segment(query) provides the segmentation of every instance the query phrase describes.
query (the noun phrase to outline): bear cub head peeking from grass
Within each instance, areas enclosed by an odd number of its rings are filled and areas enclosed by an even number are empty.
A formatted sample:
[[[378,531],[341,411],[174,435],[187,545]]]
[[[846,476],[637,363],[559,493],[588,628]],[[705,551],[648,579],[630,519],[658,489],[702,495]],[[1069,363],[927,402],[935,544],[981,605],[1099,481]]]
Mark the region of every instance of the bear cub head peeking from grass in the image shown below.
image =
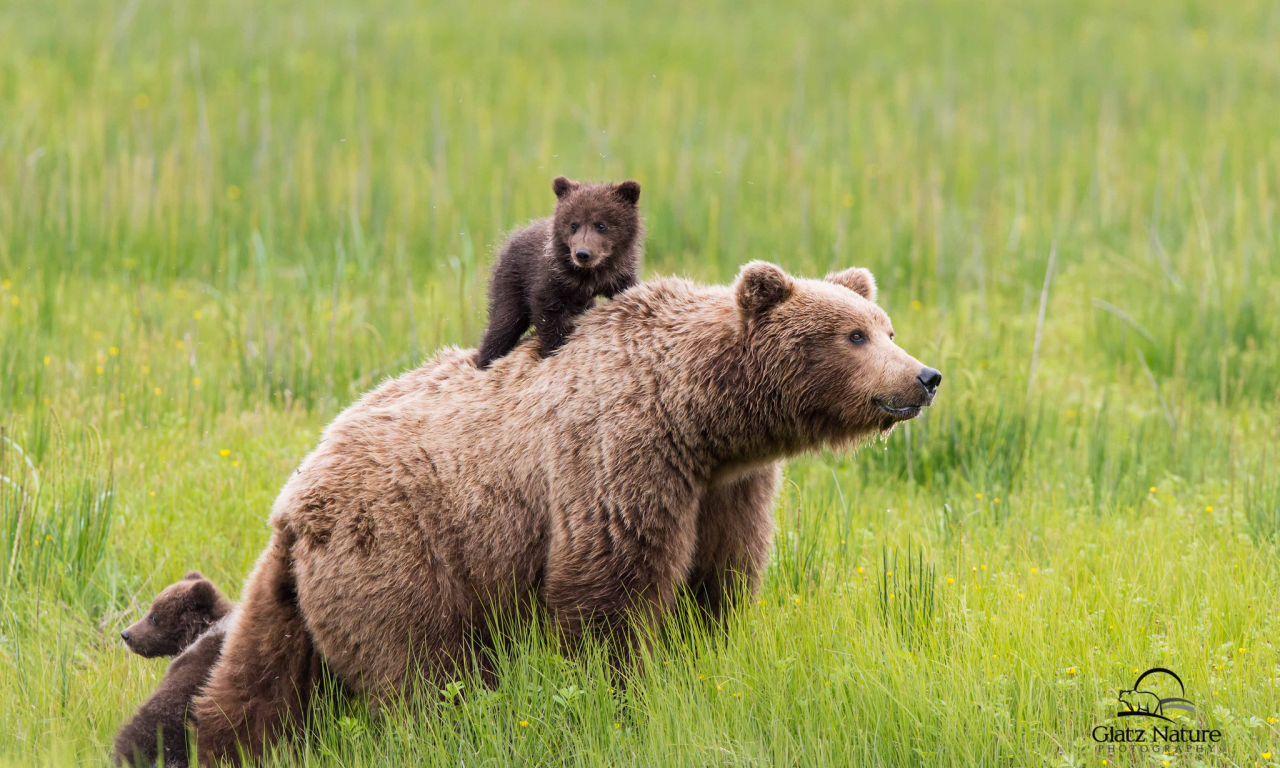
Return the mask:
[[[121,636],[128,648],[136,654],[149,658],[177,655],[188,647],[208,629],[232,611],[233,605],[218,588],[198,571],[191,571],[180,581],[165,588],[153,601],[147,615],[121,632]]]

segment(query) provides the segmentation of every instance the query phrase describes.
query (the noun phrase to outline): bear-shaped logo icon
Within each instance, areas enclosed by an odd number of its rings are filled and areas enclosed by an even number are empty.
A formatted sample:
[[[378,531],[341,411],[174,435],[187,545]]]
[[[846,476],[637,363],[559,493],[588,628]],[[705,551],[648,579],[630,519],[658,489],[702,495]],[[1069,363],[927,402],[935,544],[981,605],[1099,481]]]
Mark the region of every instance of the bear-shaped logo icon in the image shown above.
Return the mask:
[[[1166,710],[1180,710],[1192,715],[1195,710],[1193,703],[1185,697],[1185,688],[1179,676],[1169,669],[1156,667],[1148,670],[1138,677],[1131,689],[1121,689],[1117,697],[1122,709],[1117,713],[1117,717],[1136,716],[1150,717],[1170,721],[1166,714]],[[1179,696],[1163,697],[1150,687],[1144,688],[1144,681],[1156,675],[1165,675],[1177,683]]]
[[[1118,696],[1119,702],[1127,708],[1126,713],[1135,713],[1163,715],[1161,698],[1153,692],[1140,690],[1121,690]]]

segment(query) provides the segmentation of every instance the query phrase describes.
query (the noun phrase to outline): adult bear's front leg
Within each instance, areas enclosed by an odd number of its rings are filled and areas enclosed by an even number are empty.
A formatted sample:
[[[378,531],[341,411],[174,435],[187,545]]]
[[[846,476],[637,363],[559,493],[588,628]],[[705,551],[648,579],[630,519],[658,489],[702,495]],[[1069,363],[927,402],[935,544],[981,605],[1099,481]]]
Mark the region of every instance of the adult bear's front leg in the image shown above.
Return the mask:
[[[701,500],[697,516],[697,548],[686,585],[694,598],[712,620],[722,621],[735,597],[751,597],[756,591],[771,551],[774,526],[772,508],[781,476],[781,464],[773,463],[735,479],[711,486]]]
[[[552,540],[541,592],[544,602],[553,613],[566,643],[575,651],[588,636],[605,643],[615,672],[622,673],[659,626],[675,601],[676,592],[692,561],[696,536],[692,494],[671,493],[672,488],[655,488],[649,493],[638,491],[644,484],[634,484],[616,498],[590,496],[592,488],[584,487],[582,497],[569,502],[554,516]]]

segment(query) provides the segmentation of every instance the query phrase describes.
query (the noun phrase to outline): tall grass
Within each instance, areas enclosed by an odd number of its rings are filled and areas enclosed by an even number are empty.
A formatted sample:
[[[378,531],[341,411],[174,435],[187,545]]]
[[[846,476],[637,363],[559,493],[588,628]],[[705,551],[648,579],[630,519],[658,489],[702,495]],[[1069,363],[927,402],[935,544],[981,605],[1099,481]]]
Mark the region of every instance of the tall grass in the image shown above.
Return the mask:
[[[505,232],[551,209],[551,177],[639,178],[648,232],[645,272],[727,282],[746,259],[767,258],[805,276],[855,264],[873,269],[902,346],[946,375],[938,403],[924,416],[854,455],[820,454],[790,462],[777,510],[778,536],[761,593],[714,633],[683,614],[624,691],[614,691],[598,655],[566,660],[542,628],[513,627],[494,690],[467,672],[395,707],[326,698],[297,750],[277,760],[310,764],[819,765],[1097,765],[1090,730],[1113,712],[1115,690],[1150,665],[1177,669],[1204,725],[1225,731],[1218,757],[1170,756],[1171,763],[1269,764],[1280,754],[1278,492],[1274,464],[1280,375],[1277,234],[1280,14],[1268,2],[1020,3],[985,0],[780,5],[515,2],[450,6],[392,1],[283,3],[48,0],[0,6],[0,760],[15,765],[101,763],[115,729],[157,682],[164,665],[128,656],[115,638],[162,586],[197,567],[234,593],[266,540],[265,518],[275,493],[334,413],[366,390],[451,344],[474,345],[483,327],[485,272]],[[1036,330],[1051,248],[1056,252],[1039,337]],[[888,592],[915,595],[913,609],[888,608]]]
[[[8,435],[6,427],[0,427],[0,554],[5,566],[0,578],[0,589],[7,598],[15,592],[42,593],[45,589],[92,615],[102,608],[102,596],[95,592],[93,578],[106,553],[114,494],[110,456],[105,456],[94,435],[80,436],[72,449],[62,448],[66,435],[56,434],[54,451],[46,451],[43,443],[48,437],[49,425],[38,421],[28,429],[32,453]],[[39,461],[42,452],[47,460]]]

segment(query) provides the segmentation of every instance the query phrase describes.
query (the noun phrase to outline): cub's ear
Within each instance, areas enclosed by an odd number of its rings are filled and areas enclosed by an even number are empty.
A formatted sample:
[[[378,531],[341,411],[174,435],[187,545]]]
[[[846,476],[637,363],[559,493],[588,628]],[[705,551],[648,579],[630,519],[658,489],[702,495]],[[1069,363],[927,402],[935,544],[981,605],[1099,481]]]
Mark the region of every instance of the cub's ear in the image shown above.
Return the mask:
[[[762,261],[752,261],[742,267],[734,287],[735,297],[740,310],[745,315],[750,317],[773,307],[790,297],[794,289],[794,283],[791,277],[776,265]]]
[[[195,605],[199,607],[212,607],[217,600],[217,593],[213,584],[209,580],[202,579],[193,582],[189,594]]]
[[[825,277],[826,281],[840,285],[851,290],[872,302],[877,302],[877,285],[871,272],[864,268],[853,267],[839,272],[829,274]]]
[[[615,185],[614,189],[621,199],[633,206],[637,204],[640,198],[641,188],[639,183],[633,180],[628,180]]]
[[[183,578],[184,581],[204,580],[205,578],[201,572],[197,570],[193,570],[186,573]]]
[[[553,190],[557,198],[563,198],[567,194],[579,188],[579,183],[571,180],[563,176],[557,176],[553,182]]]

